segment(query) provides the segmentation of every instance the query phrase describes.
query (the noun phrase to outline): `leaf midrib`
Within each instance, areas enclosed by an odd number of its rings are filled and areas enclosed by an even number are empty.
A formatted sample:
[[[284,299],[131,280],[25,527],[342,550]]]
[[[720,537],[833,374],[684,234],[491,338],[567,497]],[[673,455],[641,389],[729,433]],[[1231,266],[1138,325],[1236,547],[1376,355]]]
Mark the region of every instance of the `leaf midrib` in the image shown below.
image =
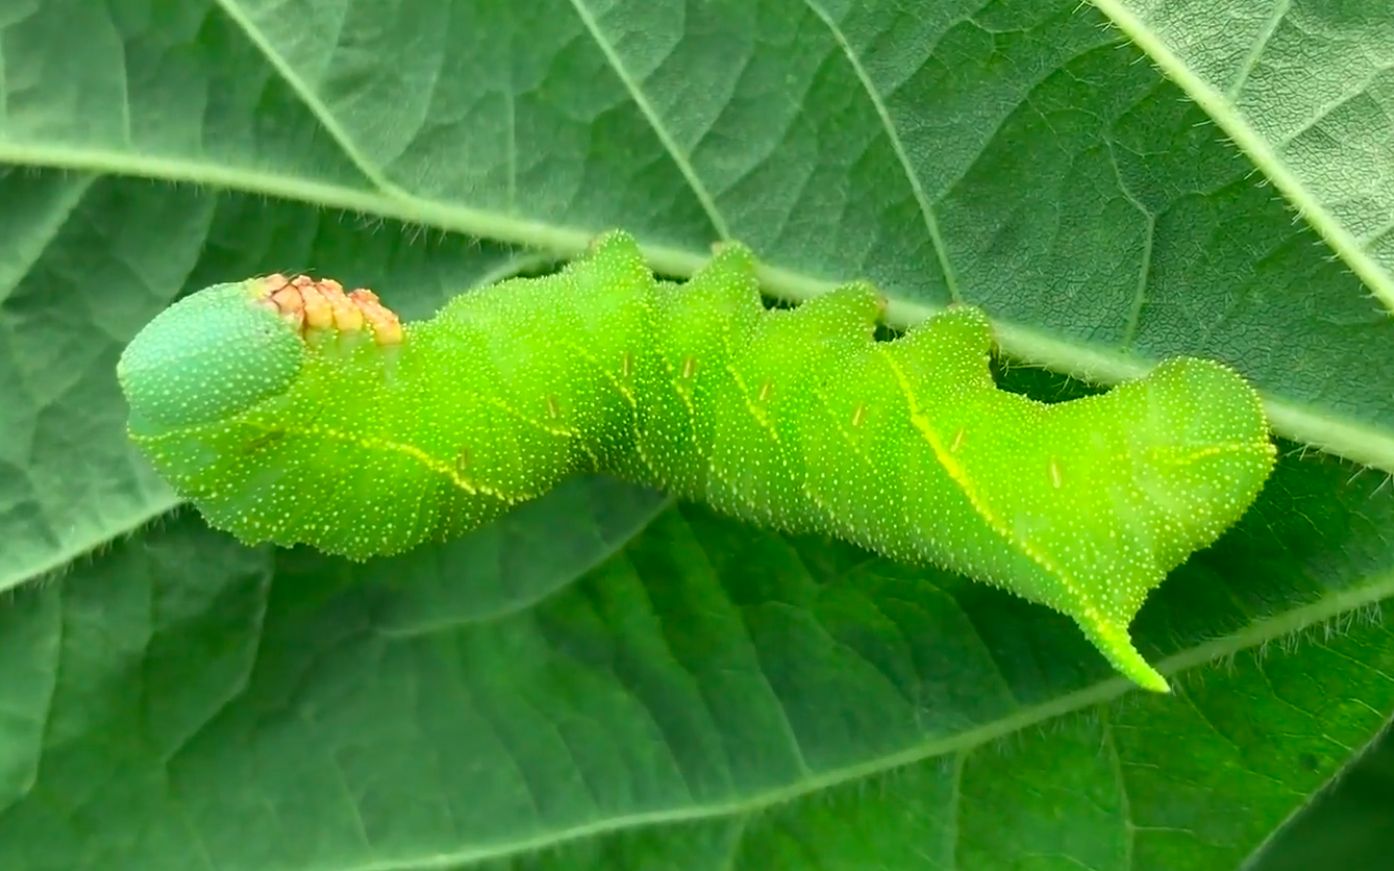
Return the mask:
[[[1092,4],[1140,50],[1147,55],[1161,72],[1199,106],[1250,160],[1333,251],[1387,309],[1394,310],[1394,278],[1361,245],[1358,239],[1346,230],[1321,201],[1286,164],[1275,150],[1247,120],[1229,97],[1196,74],[1146,23],[1119,0],[1089,0]]]
[[[0,141],[0,161],[37,167],[90,171],[219,186],[232,191],[272,196],[322,207],[344,209],[523,246],[566,256],[583,253],[598,231],[520,219],[495,212],[425,199],[393,187],[375,191],[196,161],[64,147],[44,149]],[[1394,432],[1261,390],[1270,421],[1278,434],[1312,448],[1394,474]],[[1021,324],[994,317],[993,326],[997,346],[1008,357],[1097,384],[1110,385],[1144,375],[1157,361],[1126,355],[1106,348],[1081,345]],[[791,269],[762,263],[757,266],[760,282],[770,295],[796,304],[822,294],[838,285]],[[708,261],[709,253],[667,246],[640,244],[645,258],[656,271],[688,277]],[[893,328],[904,329],[943,310],[941,306],[892,298],[884,321]]]
[[[443,229],[573,256],[586,248],[596,231],[523,220],[498,213],[425,199],[393,183],[358,147],[330,109],[247,15],[239,0],[215,0],[289,86],[373,189],[356,190],[336,185],[185,160],[171,160],[108,152],[15,147],[0,141],[0,159],[19,158],[32,165],[76,168],[206,183],[320,205],[360,211],[413,223],[429,223]],[[1309,447],[1394,474],[1394,433],[1263,392],[1264,404],[1275,431]],[[994,318],[995,339],[1004,355],[1093,383],[1114,384],[1143,374],[1156,362],[1076,345],[1025,326]],[[582,0],[573,0],[572,6],[687,179],[718,230],[724,234],[724,223],[709,195],[599,33]],[[1209,112],[1224,98],[1217,94],[1204,101],[1206,84],[1193,75],[1116,0],[1099,0],[1094,4],[1161,65],[1163,53],[1179,70],[1163,69]],[[759,278],[767,293],[790,302],[802,302],[836,285],[795,271],[761,264]],[[654,270],[688,277],[707,261],[707,254],[663,246],[640,246]],[[937,306],[900,300],[890,302],[885,319],[888,326],[903,329],[943,309]],[[1235,113],[1223,120],[1237,123],[1261,151],[1268,146]],[[878,96],[845,43],[842,48],[857,71],[874,104]],[[810,7],[842,44],[841,32],[814,1]],[[951,279],[940,238],[930,232],[947,279]],[[878,113],[893,142],[899,140],[885,113]],[[930,213],[925,214],[931,230],[937,229]],[[56,154],[65,154],[71,161],[52,160]],[[1271,169],[1251,154],[1266,172]],[[1372,288],[1379,288],[1357,270]],[[1332,243],[1343,257],[1346,251]]]

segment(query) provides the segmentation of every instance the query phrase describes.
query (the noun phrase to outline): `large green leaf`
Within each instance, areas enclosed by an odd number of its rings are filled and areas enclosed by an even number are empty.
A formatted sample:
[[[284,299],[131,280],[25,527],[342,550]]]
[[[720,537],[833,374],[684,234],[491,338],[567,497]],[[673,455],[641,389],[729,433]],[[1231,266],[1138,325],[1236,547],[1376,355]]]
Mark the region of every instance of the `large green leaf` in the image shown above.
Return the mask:
[[[0,509],[0,589],[32,580],[0,608],[0,857],[19,868],[446,868],[509,864],[564,867],[1229,868],[1270,841],[1394,714],[1394,645],[1376,618],[1394,606],[1394,499],[1379,470],[1394,470],[1394,326],[1388,315],[1394,161],[1388,146],[1390,17],[1381,2],[1122,3],[845,0],[438,0],[161,3],[28,0],[0,5]],[[1172,698],[1130,694],[1061,618],[960,579],[886,563],[830,542],[774,536],[605,481],[581,481],[476,537],[361,568],[297,551],[246,550],[207,530],[175,502],[126,444],[112,368],[123,342],[181,291],[259,271],[309,269],[372,286],[411,317],[470,285],[543,265],[609,225],[633,229],[660,268],[683,274],[723,235],[754,245],[773,293],[797,300],[857,274],[879,281],[903,323],[957,298],[987,307],[1012,358],[1109,383],[1183,351],[1226,359],[1257,381],[1290,451],[1260,503],[1240,527],[1169,580],[1136,624],[1144,651],[1175,678]]]
[[[495,584],[488,572],[541,525],[587,531],[556,567],[576,569],[653,506],[640,492],[568,488],[478,547],[469,541],[359,568],[303,552],[245,551],[186,516],[55,585],[25,588],[5,615],[8,720],[0,843],[19,868],[459,868],[494,859],[552,867],[960,867],[1231,868],[1368,740],[1394,706],[1394,642],[1372,612],[1334,634],[1304,626],[1370,606],[1389,611],[1394,499],[1372,503],[1366,486],[1305,515],[1292,510],[1347,475],[1337,464],[1289,462],[1226,548],[1195,559],[1142,615],[1143,642],[1178,686],[1174,697],[1129,693],[1063,618],[951,576],[907,570],[824,541],[778,539],[690,508],[666,511],[637,538],[568,585],[542,571]],[[1343,538],[1349,555],[1334,569],[1326,538]],[[628,516],[591,519],[629,503]]]

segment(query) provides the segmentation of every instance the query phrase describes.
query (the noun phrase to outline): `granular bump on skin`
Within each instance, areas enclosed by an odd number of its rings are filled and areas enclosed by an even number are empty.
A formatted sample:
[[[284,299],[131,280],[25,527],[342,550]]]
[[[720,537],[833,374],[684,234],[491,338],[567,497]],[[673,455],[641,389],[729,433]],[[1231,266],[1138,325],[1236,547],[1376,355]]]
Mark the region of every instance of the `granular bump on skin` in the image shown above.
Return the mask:
[[[395,313],[381,303],[376,294],[363,287],[346,293],[341,283],[331,279],[315,279],[307,275],[288,276],[275,273],[255,280],[254,296],[258,303],[272,310],[298,330],[303,337],[313,331],[333,329],[345,333],[362,331],[366,324],[378,345],[400,345],[404,336],[400,320]]]

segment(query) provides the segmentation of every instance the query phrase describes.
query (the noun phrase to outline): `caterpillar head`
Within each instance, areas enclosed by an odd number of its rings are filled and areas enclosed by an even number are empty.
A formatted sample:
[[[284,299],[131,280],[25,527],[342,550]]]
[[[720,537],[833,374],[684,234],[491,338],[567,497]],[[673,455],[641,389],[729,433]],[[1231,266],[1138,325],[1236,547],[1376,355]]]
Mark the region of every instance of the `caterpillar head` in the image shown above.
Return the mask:
[[[369,290],[357,290],[346,294],[337,282],[276,274],[240,282],[215,285],[192,294],[159,314],[137,334],[121,356],[116,372],[130,409],[130,430],[136,436],[152,436],[230,419],[289,390],[306,361],[307,341],[323,335],[368,334],[380,345],[400,343],[403,329],[394,314],[382,306]]]

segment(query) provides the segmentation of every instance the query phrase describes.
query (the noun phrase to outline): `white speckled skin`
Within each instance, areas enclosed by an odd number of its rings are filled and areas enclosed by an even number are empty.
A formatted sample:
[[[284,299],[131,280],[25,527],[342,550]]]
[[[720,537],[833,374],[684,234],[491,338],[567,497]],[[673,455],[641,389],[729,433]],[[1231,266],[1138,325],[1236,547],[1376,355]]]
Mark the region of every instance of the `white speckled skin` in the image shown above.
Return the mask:
[[[656,283],[629,235],[602,236],[588,255],[553,277],[512,280],[458,297],[433,318],[388,337],[373,327],[302,329],[266,306],[267,280],[217,286],[193,295],[158,317],[129,347],[118,370],[132,408],[131,433],[165,476],[215,524],[250,542],[303,543],[355,558],[395,552],[472,529],[582,470],[602,470],[708,503],[722,512],[786,531],[827,533],[906,562],[939,564],[1069,614],[1119,671],[1150,690],[1168,686],[1132,646],[1127,627],[1151,589],[1191,553],[1211,543],[1247,510],[1272,469],[1274,449],[1257,395],[1240,377],[1216,362],[1177,358],[1104,395],[1049,406],[996,388],[989,370],[990,328],[981,311],[961,307],[929,320],[891,343],[872,339],[881,300],[872,288],[855,283],[790,311],[762,307],[748,250],[729,245],[686,285]]]

